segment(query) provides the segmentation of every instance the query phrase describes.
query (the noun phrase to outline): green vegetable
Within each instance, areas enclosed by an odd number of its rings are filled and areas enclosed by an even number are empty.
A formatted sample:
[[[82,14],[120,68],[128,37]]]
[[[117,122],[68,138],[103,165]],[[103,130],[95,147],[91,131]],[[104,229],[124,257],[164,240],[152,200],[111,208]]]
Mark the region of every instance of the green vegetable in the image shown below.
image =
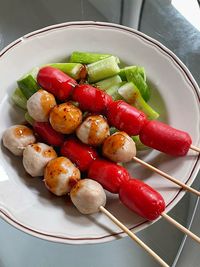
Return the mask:
[[[19,80],[17,82],[18,86],[21,90],[24,95],[27,99],[29,98],[40,88],[36,81],[36,77],[38,70],[38,68],[35,68],[30,72],[25,75]]]
[[[134,70],[137,69],[137,70],[142,76],[145,82],[146,82],[146,76],[145,69],[142,67],[137,66],[133,65],[134,66],[128,66],[121,69],[120,70],[119,75],[123,81],[127,81],[126,72],[128,70],[132,70],[130,69]]]
[[[115,127],[110,127],[110,135],[111,135],[118,131]]]
[[[11,97],[12,101],[19,107],[25,110],[27,110],[27,100],[23,93],[22,92],[19,88],[16,88]]]
[[[34,120],[27,111],[25,114],[25,119],[29,124],[33,126],[35,121]]]
[[[105,79],[100,81],[95,84],[97,87],[103,90],[105,90],[109,88],[114,85],[121,83],[122,81],[119,75],[116,75],[110,78]]]
[[[145,146],[141,141],[139,137],[140,136],[133,136],[131,137],[135,143],[137,151],[141,151],[150,149],[150,147]]]
[[[135,67],[133,68],[129,68],[125,70],[126,77],[128,82],[132,82],[136,85],[140,92],[144,100],[147,101],[150,99],[150,90],[148,86],[146,81],[145,81],[144,77],[141,73],[141,69],[137,67],[135,69]]]
[[[144,112],[147,116],[149,120],[157,119],[159,116],[159,114],[151,107],[145,102],[140,93],[140,92],[136,86],[136,85],[131,82],[125,84],[118,89],[118,93],[124,98],[126,102],[132,105],[138,109]]]
[[[88,76],[89,78],[89,82],[93,83],[113,76],[119,73],[120,70],[117,63],[116,57],[112,56],[109,57],[91,64],[87,65]]]
[[[82,64],[78,63],[52,63],[47,65],[58,69],[62,71],[70,76],[75,79],[76,79],[76,80],[81,78],[81,71],[85,68]]]
[[[113,55],[107,54],[94,53],[86,52],[75,51],[71,54],[70,61],[70,62],[77,63],[88,64],[93,63],[98,61],[109,57]],[[116,56],[117,63],[119,63],[119,60]]]
[[[111,95],[114,101],[123,99],[123,97],[118,93],[118,89],[122,86],[122,83],[118,83],[120,84],[116,84],[107,89],[106,92],[108,95],[109,93],[110,97]]]

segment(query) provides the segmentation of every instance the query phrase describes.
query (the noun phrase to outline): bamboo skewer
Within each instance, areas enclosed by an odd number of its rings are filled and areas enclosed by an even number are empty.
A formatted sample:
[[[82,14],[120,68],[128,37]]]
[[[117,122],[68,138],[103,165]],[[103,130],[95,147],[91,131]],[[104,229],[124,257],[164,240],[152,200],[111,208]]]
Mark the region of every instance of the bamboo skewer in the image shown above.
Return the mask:
[[[190,149],[200,153],[200,148],[193,145],[192,146],[191,144]]]
[[[161,216],[169,222],[171,223],[177,228],[184,233],[189,236],[198,243],[200,244],[200,237],[199,237],[186,228],[171,217],[165,213],[162,213]]]
[[[136,157],[133,157],[133,160],[147,168],[148,168],[153,171],[164,177],[169,180],[175,183],[181,187],[185,190],[190,191],[190,192],[195,194],[200,197],[200,191],[195,190],[197,189],[192,188],[175,178],[162,171],[151,165]]]
[[[169,265],[162,259],[150,248],[141,240],[132,232],[123,224],[114,216],[106,209],[102,206],[99,208],[102,213],[103,213],[111,220],[120,228],[132,239],[140,246],[149,254],[162,266],[165,267],[169,267]]]

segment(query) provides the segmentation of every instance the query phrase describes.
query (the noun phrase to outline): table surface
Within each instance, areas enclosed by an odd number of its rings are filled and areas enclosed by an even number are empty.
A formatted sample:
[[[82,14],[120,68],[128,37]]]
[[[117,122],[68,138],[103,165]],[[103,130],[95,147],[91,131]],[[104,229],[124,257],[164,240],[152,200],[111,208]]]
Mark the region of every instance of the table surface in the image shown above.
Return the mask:
[[[85,20],[106,21],[125,25],[139,30],[156,39],[173,51],[185,64],[191,72],[200,86],[200,13],[199,2],[195,0],[148,0],[144,1],[140,0],[73,0],[74,1],[61,0],[53,1],[37,0],[33,1],[27,0],[8,0],[6,1],[1,1],[0,16],[0,50],[13,40],[31,31],[53,24],[69,21]],[[127,237],[119,240],[107,243],[95,245],[66,245],[49,242],[28,235],[16,229],[0,219],[0,267],[39,267],[70,266],[77,267],[81,266],[90,267],[106,266],[125,267],[131,266],[136,267],[154,267],[159,266],[147,254]],[[137,234],[145,242],[172,266],[190,267],[199,266],[200,257],[198,252],[200,247],[188,239],[167,222],[160,220],[147,229]],[[198,224],[200,217],[200,209],[197,198],[187,193],[174,209],[169,213],[176,219],[184,225],[193,227],[191,229],[200,236],[200,228],[198,228]],[[200,173],[192,186],[200,189]]]

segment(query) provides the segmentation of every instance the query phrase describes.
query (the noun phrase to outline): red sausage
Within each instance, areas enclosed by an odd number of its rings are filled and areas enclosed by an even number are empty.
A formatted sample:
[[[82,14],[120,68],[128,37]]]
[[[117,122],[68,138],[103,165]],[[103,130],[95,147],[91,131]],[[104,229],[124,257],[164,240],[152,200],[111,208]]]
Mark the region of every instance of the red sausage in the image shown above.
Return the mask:
[[[94,149],[89,146],[82,143],[78,140],[74,138],[68,138],[64,143],[61,148],[61,155],[62,155],[68,158],[74,163],[75,163],[80,170],[81,171],[87,171],[92,162],[98,157],[97,153]]]
[[[101,90],[94,87],[90,85],[84,84],[76,86],[76,87],[73,93],[73,100],[78,102],[80,106],[80,109],[84,111],[88,111],[94,113],[98,113],[105,114],[108,104],[111,104],[109,103],[113,102],[112,97],[107,94]]]
[[[119,196],[122,203],[134,212],[148,220],[156,220],[165,209],[165,203],[163,198],[159,193],[149,186],[143,182],[139,180],[133,179],[128,180],[130,181],[124,181],[126,182],[122,183],[119,191]]]
[[[58,69],[48,66],[40,69],[37,76],[37,80],[40,86],[46,90],[51,93],[58,99],[64,101],[62,100],[67,100],[72,93],[72,92],[74,88],[77,84],[75,80],[63,72]]]
[[[44,142],[50,145],[55,146],[61,146],[63,144],[64,140],[64,135],[60,133],[59,133],[53,129],[51,125],[47,122],[35,122],[33,126],[34,130]]]
[[[163,152],[170,155],[177,156],[182,156],[186,155],[190,147],[192,142],[191,138],[188,133],[178,130],[158,121],[149,121],[143,128],[140,133],[140,138],[141,142],[148,146]]]
[[[104,188],[112,193],[118,193],[121,183],[125,181],[130,179],[130,178],[129,174],[126,169],[121,166],[120,166],[115,163],[106,160],[98,159],[91,164],[91,165],[89,169],[88,176],[88,178],[95,180],[101,184]]]
[[[132,135],[138,135],[143,127],[147,121],[146,115],[141,111],[138,110],[132,106],[121,100],[117,101],[116,101],[109,104],[107,110],[107,114],[108,122],[113,126],[119,130],[121,131],[125,131],[127,134]]]

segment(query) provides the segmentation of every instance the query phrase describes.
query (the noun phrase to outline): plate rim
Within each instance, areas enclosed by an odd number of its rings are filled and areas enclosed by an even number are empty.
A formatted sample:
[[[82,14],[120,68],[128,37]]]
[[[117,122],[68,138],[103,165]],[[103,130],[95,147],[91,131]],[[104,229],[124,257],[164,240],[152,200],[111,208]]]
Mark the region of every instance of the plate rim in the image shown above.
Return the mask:
[[[63,28],[71,27],[76,26],[82,26],[84,27],[89,26],[107,28],[112,28],[133,34],[138,36],[144,39],[154,45],[158,49],[165,53],[165,55],[172,60],[173,60],[175,65],[179,68],[186,79],[190,84],[196,94],[197,98],[200,104],[200,90],[198,85],[191,73],[184,63],[169,49],[161,43],[155,39],[139,31],[129,27],[118,24],[105,22],[93,21],[75,21],[71,22],[67,22],[51,25],[31,32],[17,39],[9,44],[4,48],[0,52],[0,59],[9,51],[27,40],[36,36],[41,35],[47,32]],[[71,237],[67,237],[55,235],[34,229],[23,224],[18,220],[4,208],[0,206],[0,217],[16,228],[24,232],[36,237],[50,241],[62,243],[73,244],[86,244],[107,242],[115,239],[120,237],[127,236],[122,231],[114,233],[96,237],[85,237],[81,238]],[[196,177],[200,168],[200,153],[197,157],[193,167],[185,184],[190,185],[192,184]],[[185,191],[181,188],[176,194],[173,199],[169,202],[165,209],[166,213],[174,207],[181,199],[185,195]],[[161,218],[159,218],[151,223],[146,220],[134,226],[129,228],[132,232],[137,232],[143,229],[143,226],[147,224],[151,225]]]

